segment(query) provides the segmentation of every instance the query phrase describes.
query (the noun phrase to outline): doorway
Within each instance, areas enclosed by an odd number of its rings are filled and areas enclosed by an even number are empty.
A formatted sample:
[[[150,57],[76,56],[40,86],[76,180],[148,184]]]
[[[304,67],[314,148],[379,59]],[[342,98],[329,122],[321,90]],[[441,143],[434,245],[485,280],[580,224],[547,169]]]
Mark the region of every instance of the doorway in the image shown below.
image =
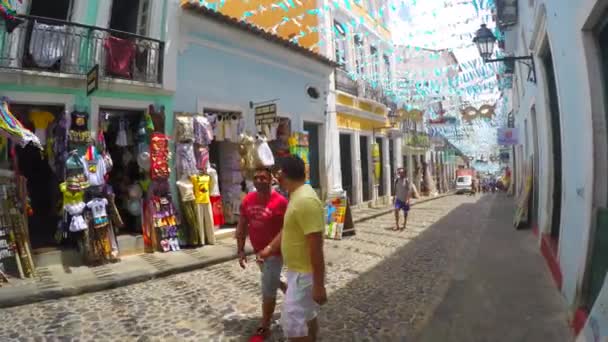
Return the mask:
[[[320,157],[319,152],[319,124],[306,122],[304,124],[304,131],[308,132],[309,150],[309,158],[310,180],[310,185],[316,189],[320,189],[320,182],[319,161]]]
[[[604,284],[606,273],[608,270],[608,240],[608,208],[598,206],[594,219],[595,228],[590,245],[590,255],[584,289],[584,298],[586,308],[590,311],[594,304]],[[608,21],[603,22],[597,31],[597,39],[600,56],[600,65],[602,72],[602,78],[604,94],[604,107],[608,110]],[[605,121],[608,122],[608,116]]]
[[[362,182],[362,186],[363,202],[370,200],[370,186],[369,175],[370,177],[369,168],[369,155],[368,151],[369,147],[369,140],[367,136],[360,136],[360,148],[361,168]]]
[[[538,227],[539,195],[539,168],[540,170],[539,156],[538,126],[536,113],[535,106],[532,106],[531,110],[530,115],[532,130],[532,142],[533,146],[532,167],[533,174],[532,191],[532,198],[530,211],[530,223],[532,227]]]
[[[394,141],[393,139],[389,139],[389,163],[390,175],[389,179],[390,185],[390,194],[392,197],[395,193],[395,184],[394,179],[396,179],[396,172],[394,163],[396,159],[394,148]]]
[[[559,238],[560,231],[561,209],[562,179],[562,160],[561,137],[560,110],[559,110],[558,95],[552,56],[551,48],[548,44],[546,53],[542,56],[542,60],[546,74],[549,99],[549,105],[551,126],[553,165],[553,195],[552,193],[553,205],[551,227],[551,236],[556,242]]]
[[[347,134],[341,133],[339,137],[340,151],[340,156],[342,180],[342,187],[347,193],[348,198],[353,204],[353,192],[352,194],[353,186],[352,171],[353,167],[351,145],[351,135]]]
[[[383,138],[376,138],[376,142],[378,146],[379,150],[379,158],[380,166],[378,190],[378,196],[381,197],[385,195],[384,169],[384,155],[383,142]]]
[[[55,248],[62,244],[74,245],[72,240],[57,238],[59,220],[61,219],[58,208],[62,206],[62,197],[59,190],[60,178],[54,171],[55,165],[53,159],[49,160],[49,154],[43,153],[31,144],[24,147],[15,146],[17,158],[17,167],[19,171],[27,180],[27,191],[33,215],[28,218],[28,228],[31,245],[33,249],[50,248]],[[48,132],[52,132],[55,124],[61,117],[65,111],[65,106],[47,105],[11,104],[11,111],[24,126],[36,134],[44,147],[48,137]]]
[[[124,228],[120,229],[119,234],[134,235],[141,235],[141,206],[133,195],[139,192],[144,193],[147,189],[147,175],[140,167],[137,161],[140,144],[145,143],[145,137],[138,136],[138,129],[144,118],[144,110],[139,110],[100,108],[98,113],[105,116],[107,126],[104,130],[104,134],[107,150],[111,157],[113,165],[108,177],[108,183],[111,187],[115,195],[115,203],[124,223]]]

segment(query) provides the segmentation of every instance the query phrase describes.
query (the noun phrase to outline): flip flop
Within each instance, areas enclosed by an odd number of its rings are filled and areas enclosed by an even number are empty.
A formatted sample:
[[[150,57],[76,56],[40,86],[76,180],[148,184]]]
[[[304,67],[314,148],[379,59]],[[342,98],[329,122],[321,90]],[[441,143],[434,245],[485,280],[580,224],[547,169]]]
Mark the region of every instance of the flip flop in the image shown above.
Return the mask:
[[[270,331],[268,328],[260,327],[256,330],[255,336],[254,334],[249,340],[249,342],[262,342],[269,337],[270,337]]]

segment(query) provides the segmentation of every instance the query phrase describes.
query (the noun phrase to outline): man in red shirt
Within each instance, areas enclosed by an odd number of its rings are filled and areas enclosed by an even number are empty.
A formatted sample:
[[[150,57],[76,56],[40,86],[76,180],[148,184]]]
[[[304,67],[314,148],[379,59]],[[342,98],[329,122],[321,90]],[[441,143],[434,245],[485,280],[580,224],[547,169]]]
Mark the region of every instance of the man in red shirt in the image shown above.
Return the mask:
[[[256,254],[269,245],[282,229],[284,216],[288,203],[286,199],[272,188],[272,175],[270,169],[260,169],[255,172],[253,183],[257,191],[248,193],[243,200],[240,207],[240,216],[236,233],[240,267],[245,268],[247,260],[244,250],[247,235]],[[278,252],[258,263],[262,273],[261,279],[263,302],[262,309],[263,313],[261,325],[256,331],[256,335],[266,339],[270,334],[270,322],[276,306],[276,293],[279,288],[284,292],[286,288],[285,284],[281,282],[280,277],[283,264],[281,254]]]

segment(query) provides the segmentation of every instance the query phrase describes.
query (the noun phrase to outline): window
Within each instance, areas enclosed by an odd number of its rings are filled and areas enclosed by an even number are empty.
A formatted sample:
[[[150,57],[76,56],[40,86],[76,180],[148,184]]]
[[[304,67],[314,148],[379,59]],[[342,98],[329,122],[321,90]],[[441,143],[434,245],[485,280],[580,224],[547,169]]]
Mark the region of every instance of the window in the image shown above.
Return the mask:
[[[341,64],[340,68],[345,69],[347,61],[346,54],[346,32],[342,24],[334,20],[334,34],[335,56],[335,60],[340,64]]]
[[[148,32],[149,21],[151,8],[150,4],[151,4],[150,0],[133,0],[129,1],[119,0],[114,0],[112,4],[112,10],[109,28],[120,31],[146,36]]]
[[[365,71],[364,59],[365,53],[363,44],[363,40],[360,35],[356,34],[355,37],[354,41],[355,41],[356,58],[355,63],[356,61],[356,71],[359,75],[360,78],[364,77],[366,70]]]
[[[376,47],[374,46],[370,46],[370,61],[372,73],[371,78],[374,82],[378,82],[380,78],[378,56],[378,52]]]
[[[385,54],[383,57],[386,73],[386,83],[389,88],[390,88],[392,81],[392,73],[390,60],[389,56]]]
[[[73,0],[57,0],[53,1],[43,0],[32,0],[29,15],[69,21],[71,18],[73,4]]]

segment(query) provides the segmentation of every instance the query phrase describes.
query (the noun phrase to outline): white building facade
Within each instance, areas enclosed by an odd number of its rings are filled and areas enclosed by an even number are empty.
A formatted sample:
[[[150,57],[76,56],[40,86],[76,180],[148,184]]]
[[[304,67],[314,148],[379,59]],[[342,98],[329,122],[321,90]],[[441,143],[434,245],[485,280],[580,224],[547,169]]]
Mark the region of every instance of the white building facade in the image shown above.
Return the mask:
[[[448,86],[438,87],[456,81],[459,72],[458,62],[454,54],[446,50],[433,50],[411,47],[397,46],[396,72],[396,90],[403,102],[398,103],[401,108],[405,107],[405,112],[407,119],[402,130],[405,135],[403,139],[402,149],[403,161],[408,176],[421,191],[431,193],[447,189],[447,183],[452,180],[454,168],[447,172],[447,165],[448,158],[442,147],[435,148],[437,144],[432,144],[428,130],[428,123],[424,119],[433,116],[439,117],[454,111],[459,112],[460,98],[444,91],[438,92],[434,89],[447,89]],[[427,177],[426,173],[430,173],[430,178],[434,179],[433,184],[424,184]],[[408,113],[419,113],[412,115]]]
[[[341,64],[335,71],[328,98],[327,129],[327,139],[326,165],[332,169],[328,171],[330,186],[329,190],[346,190],[351,203],[358,204],[370,202],[385,201],[391,196],[394,176],[396,169],[402,166],[401,153],[401,135],[384,128],[389,126],[387,118],[391,111],[396,111],[396,104],[391,99],[393,93],[395,69],[394,53],[387,15],[379,16],[381,8],[388,15],[387,3],[383,1],[371,1],[364,3],[355,3],[350,6],[321,2],[322,8],[332,8],[323,17],[319,30],[323,35],[323,40],[329,43],[320,48],[321,53]],[[376,167],[374,160],[381,165]]]
[[[592,0],[569,1],[565,0],[528,0],[515,3],[506,1],[497,2],[499,24],[504,26],[506,52],[518,56],[533,55],[537,82],[528,81],[528,68],[521,63],[516,66],[512,93],[515,124],[519,133],[519,145],[515,147],[516,194],[522,190],[526,169],[533,169],[526,175],[533,178],[533,190],[530,199],[530,223],[539,233],[539,245],[557,284],[573,316],[575,330],[579,331],[588,313],[594,305],[608,268],[605,232],[608,228],[605,209],[608,205],[608,180],[605,173],[608,167],[606,90],[608,86],[606,75],[608,71],[605,61],[608,54],[608,32],[605,19],[608,2]],[[514,8],[516,16],[505,16]]]

